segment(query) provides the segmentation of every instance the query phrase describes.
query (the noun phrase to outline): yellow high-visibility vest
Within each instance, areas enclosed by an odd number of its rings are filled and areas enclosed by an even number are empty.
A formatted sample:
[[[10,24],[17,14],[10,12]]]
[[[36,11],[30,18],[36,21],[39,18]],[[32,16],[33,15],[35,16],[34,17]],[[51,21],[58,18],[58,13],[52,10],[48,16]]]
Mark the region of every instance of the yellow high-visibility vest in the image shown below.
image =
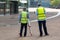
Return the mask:
[[[44,8],[43,7],[39,7],[37,8],[38,16],[38,20],[45,20],[46,18],[45,11],[44,13]]]
[[[27,13],[28,12],[22,11],[21,14],[21,23],[27,23],[28,22]]]

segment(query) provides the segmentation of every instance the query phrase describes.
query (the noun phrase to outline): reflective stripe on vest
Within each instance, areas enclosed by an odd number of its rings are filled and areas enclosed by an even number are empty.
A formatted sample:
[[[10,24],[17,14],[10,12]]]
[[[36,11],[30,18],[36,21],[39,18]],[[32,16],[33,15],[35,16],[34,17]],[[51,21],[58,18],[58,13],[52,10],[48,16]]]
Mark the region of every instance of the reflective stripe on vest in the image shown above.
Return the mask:
[[[21,23],[27,23],[28,21],[27,16],[27,12],[23,11],[21,14]]]
[[[38,20],[45,20],[46,18],[45,11],[44,13],[44,8],[43,7],[39,7],[37,10],[38,14]]]

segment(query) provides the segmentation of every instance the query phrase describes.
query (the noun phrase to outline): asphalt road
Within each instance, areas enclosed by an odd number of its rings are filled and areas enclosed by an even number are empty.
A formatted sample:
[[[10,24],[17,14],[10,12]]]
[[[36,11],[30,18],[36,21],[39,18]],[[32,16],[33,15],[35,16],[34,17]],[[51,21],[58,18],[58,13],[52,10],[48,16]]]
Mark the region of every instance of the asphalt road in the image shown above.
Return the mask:
[[[57,17],[52,19],[47,20],[47,27],[49,35],[50,36],[47,36],[39,37],[39,34],[38,23],[36,22],[31,23],[32,28],[31,26],[32,34],[34,35],[30,36],[29,29],[29,27],[27,33],[27,37],[19,37],[20,24],[19,26],[18,21],[18,14],[15,15],[8,16],[10,15],[6,16],[0,16],[0,40],[60,40],[60,30],[59,32],[60,28],[60,16]],[[35,20],[37,18],[35,14],[34,13],[30,13],[30,20]],[[49,17],[50,17],[57,14],[57,13],[52,12],[51,14],[50,12],[46,14],[48,18]]]

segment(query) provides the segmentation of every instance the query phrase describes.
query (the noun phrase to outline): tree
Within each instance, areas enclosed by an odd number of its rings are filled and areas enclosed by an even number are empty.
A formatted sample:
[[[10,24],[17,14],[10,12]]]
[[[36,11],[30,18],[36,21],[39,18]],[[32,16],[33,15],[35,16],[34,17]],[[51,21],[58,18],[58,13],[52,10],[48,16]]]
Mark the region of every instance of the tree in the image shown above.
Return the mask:
[[[52,6],[56,8],[60,3],[60,0],[51,0],[51,4],[50,2],[51,6]]]

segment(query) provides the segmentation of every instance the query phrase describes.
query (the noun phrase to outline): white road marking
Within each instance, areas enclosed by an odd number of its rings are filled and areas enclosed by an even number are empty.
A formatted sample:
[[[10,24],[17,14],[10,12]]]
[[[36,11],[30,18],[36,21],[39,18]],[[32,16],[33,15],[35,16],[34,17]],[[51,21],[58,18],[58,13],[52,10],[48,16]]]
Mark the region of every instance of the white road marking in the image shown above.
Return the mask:
[[[60,15],[60,12],[58,12],[57,15],[52,16],[45,19],[51,19],[56,17]]]
[[[45,8],[46,12],[59,12],[60,10],[60,9],[49,8]],[[38,8],[28,8],[28,11],[31,12],[36,12],[36,9]]]
[[[58,12],[56,15],[46,18],[46,20],[54,18],[60,15],[60,9],[56,9],[50,8],[45,8],[46,10],[46,12]],[[29,10],[28,8],[29,12],[36,12],[36,9],[38,8],[29,8]],[[37,19],[35,20],[30,21],[30,22],[34,22],[39,21]]]
[[[56,15],[46,18],[46,20],[54,18],[60,15],[60,12],[58,12],[57,15]],[[29,22],[35,22],[39,20],[33,20]]]

